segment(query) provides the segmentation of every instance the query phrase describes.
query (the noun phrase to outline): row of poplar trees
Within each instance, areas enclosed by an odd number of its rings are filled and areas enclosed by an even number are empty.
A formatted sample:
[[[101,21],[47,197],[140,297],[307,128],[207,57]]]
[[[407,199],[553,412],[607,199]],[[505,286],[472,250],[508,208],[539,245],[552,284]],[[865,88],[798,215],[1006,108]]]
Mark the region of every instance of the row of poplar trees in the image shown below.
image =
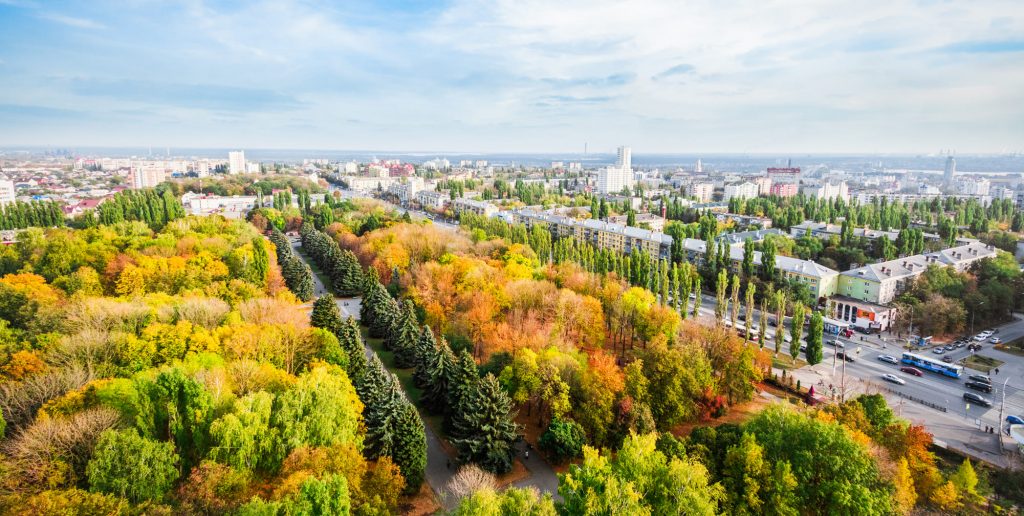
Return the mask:
[[[287,287],[302,301],[308,301],[312,299],[314,294],[314,284],[311,269],[302,259],[295,255],[287,238],[277,228],[272,228],[270,239],[276,247],[277,260]]]
[[[367,274],[360,315],[363,323],[368,326],[370,336],[383,338],[383,346],[394,354],[396,367],[414,370],[413,376],[416,386],[421,389],[421,405],[429,412],[443,416],[445,432],[459,453],[459,462],[471,462],[491,472],[504,473],[511,470],[515,451],[514,445],[518,437],[518,429],[515,423],[512,402],[492,374],[481,377],[473,357],[465,348],[456,355],[443,338],[438,341],[428,325],[420,325],[415,306],[411,300],[399,301],[392,297],[381,283],[375,269],[370,268]]]

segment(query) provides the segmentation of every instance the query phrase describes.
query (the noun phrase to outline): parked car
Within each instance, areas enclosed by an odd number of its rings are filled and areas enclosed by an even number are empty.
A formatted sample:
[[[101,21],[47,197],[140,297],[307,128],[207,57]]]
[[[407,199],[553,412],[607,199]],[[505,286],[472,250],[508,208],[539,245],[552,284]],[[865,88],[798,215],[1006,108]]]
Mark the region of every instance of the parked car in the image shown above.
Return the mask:
[[[924,375],[922,371],[914,367],[906,366],[902,366],[904,367],[900,367],[900,371],[914,376],[923,377]]]
[[[976,390],[988,393],[991,393],[993,389],[992,385],[987,383],[969,381],[965,383],[965,387]]]
[[[992,405],[991,401],[977,394],[969,392],[965,392],[963,395],[963,399],[968,402],[975,403],[981,406],[986,407],[991,407]]]
[[[906,381],[893,374],[883,374],[882,377],[885,380],[895,384],[904,385]]]
[[[842,359],[848,362],[852,363],[856,361],[854,357],[844,352],[837,352],[836,355],[837,357]]]
[[[806,344],[802,344],[799,349],[801,353],[802,352],[806,352],[807,348],[807,346]]]
[[[987,336],[983,335],[984,334],[980,334],[976,336],[975,336],[973,340],[979,342],[986,340]]]
[[[933,349],[933,353],[936,354],[941,354],[945,353],[945,349],[942,347],[937,347]]]
[[[890,355],[880,355],[876,358],[880,361],[885,362],[892,364],[897,364],[900,362],[896,358]]]
[[[973,374],[968,376],[969,380],[988,384],[992,384],[990,376],[985,375]]]
[[[945,363],[951,363],[953,362],[953,358],[951,356],[947,355],[945,356],[943,356],[941,360]]]
[[[1006,417],[1006,421],[1011,424],[1013,424],[1024,425],[1024,419],[1020,416],[1012,415],[1010,415]]]

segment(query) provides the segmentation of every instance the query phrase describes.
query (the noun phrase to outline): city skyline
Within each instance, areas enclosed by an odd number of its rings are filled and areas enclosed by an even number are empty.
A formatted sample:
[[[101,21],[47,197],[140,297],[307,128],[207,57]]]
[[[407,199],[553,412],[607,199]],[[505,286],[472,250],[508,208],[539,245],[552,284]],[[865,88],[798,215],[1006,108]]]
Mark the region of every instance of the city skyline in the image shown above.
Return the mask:
[[[1024,149],[1024,70],[1019,65],[1024,49],[1024,14],[1019,3],[994,1],[965,5],[937,2],[894,2],[849,6],[836,3],[800,7],[754,4],[726,8],[702,3],[591,3],[559,8],[539,3],[349,4],[343,8],[315,2],[204,3],[54,4],[1,0],[0,115],[8,121],[0,132],[3,145],[41,145],[438,150],[453,152],[579,152],[586,142],[592,151],[607,152],[624,143],[649,153],[918,153],[953,148],[958,154],[1015,152]]]

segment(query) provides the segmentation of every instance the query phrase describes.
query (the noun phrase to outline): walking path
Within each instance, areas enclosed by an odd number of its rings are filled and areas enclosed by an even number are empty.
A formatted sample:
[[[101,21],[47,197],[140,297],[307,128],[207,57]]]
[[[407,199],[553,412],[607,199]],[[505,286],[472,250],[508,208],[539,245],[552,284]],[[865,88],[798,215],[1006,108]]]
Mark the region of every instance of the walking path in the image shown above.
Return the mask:
[[[456,460],[448,454],[440,438],[428,423],[424,419],[427,449],[427,464],[425,472],[426,479],[441,505],[447,510],[452,510],[458,505],[459,499],[448,495],[446,488],[456,471]],[[525,466],[532,473],[529,477],[513,484],[516,487],[535,487],[542,493],[549,493],[557,499],[558,478],[553,469],[537,455],[523,460]],[[336,302],[343,315],[359,320],[360,298],[336,298]],[[317,296],[328,294],[328,290],[318,275],[313,273],[314,289]],[[293,251],[311,267],[315,267],[301,251],[301,245],[296,241],[292,241]],[[518,446],[518,457],[522,459],[525,445],[521,442]],[[375,353],[365,342],[364,348],[368,358]]]

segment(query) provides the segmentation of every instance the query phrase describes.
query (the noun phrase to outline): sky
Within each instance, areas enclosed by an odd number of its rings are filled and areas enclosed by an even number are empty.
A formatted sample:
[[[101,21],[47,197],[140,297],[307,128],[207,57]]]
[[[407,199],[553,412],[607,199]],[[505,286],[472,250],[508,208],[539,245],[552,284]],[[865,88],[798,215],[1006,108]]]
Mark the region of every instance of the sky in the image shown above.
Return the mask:
[[[475,152],[582,152],[611,152],[618,145],[632,145],[634,153],[712,152],[743,153],[933,153],[943,149],[964,153],[1024,152],[1024,2],[1017,0],[828,1],[602,0],[299,1],[107,0],[76,1],[0,0],[0,146],[31,145],[273,148]]]

